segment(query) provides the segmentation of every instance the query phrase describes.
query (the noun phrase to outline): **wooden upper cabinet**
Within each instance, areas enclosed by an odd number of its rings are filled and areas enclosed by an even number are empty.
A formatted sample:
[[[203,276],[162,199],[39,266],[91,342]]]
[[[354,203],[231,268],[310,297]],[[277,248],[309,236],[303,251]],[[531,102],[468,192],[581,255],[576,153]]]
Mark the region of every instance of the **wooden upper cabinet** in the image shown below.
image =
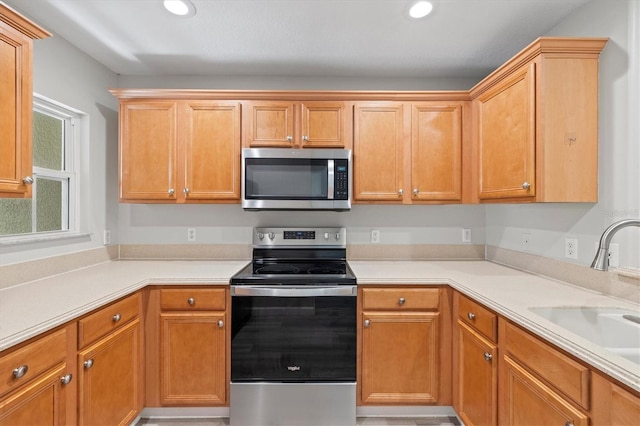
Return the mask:
[[[462,108],[462,103],[447,105],[440,103],[421,103],[412,105],[411,160],[411,193],[412,201],[427,201],[431,200],[460,201],[462,197]]]
[[[473,101],[478,162],[478,198],[485,201],[498,200],[548,202],[596,202],[598,195],[597,163],[598,159],[598,56],[608,40],[601,38],[540,38],[534,42],[469,91]]]
[[[358,201],[378,201],[401,202],[404,194],[403,170],[405,130],[404,121],[404,107],[402,103],[386,102],[377,103],[356,104],[354,108],[354,151],[353,155],[354,171],[354,191],[353,200]]]
[[[535,196],[535,67],[533,64],[524,67],[510,78],[480,96],[476,99],[479,127],[479,166],[480,170],[479,183],[479,199]]]
[[[32,73],[33,39],[41,39],[51,36],[48,32],[29,21],[5,5],[0,3],[0,65],[0,144],[0,197],[31,198],[32,168]]]
[[[351,114],[347,102],[318,101],[290,102],[286,101],[251,101],[246,103],[247,111],[245,118],[245,134],[244,147],[318,148],[351,148]]]
[[[237,202],[240,197],[240,163],[241,125],[240,120],[241,106],[239,102],[162,100],[127,100],[121,102],[120,111],[120,200],[128,202]]]

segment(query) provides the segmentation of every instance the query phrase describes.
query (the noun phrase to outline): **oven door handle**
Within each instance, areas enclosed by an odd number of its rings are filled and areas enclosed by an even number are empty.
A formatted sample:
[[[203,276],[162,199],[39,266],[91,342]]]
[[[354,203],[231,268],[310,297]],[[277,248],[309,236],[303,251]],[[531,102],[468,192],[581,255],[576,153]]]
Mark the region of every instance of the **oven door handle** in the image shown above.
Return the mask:
[[[307,297],[330,296],[357,296],[357,286],[345,285],[347,286],[308,286],[296,287],[276,286],[231,286],[231,296],[255,296],[278,297]]]

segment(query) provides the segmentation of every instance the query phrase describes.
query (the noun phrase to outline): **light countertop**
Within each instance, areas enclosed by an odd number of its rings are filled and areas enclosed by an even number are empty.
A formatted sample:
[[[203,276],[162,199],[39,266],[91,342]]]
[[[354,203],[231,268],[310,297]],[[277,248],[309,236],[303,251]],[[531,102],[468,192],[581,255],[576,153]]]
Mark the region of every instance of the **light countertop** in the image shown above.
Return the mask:
[[[373,285],[418,284],[423,285],[446,284],[478,301],[499,314],[526,328],[634,389],[640,391],[640,366],[562,328],[529,311],[533,307],[614,307],[640,311],[639,305],[544,277],[534,275],[486,261],[377,261],[348,261],[360,285]],[[0,351],[80,316],[148,285],[158,284],[213,285],[227,285],[231,276],[247,265],[247,260],[227,261],[163,261],[157,260],[141,261],[120,260],[107,262],[0,290]]]

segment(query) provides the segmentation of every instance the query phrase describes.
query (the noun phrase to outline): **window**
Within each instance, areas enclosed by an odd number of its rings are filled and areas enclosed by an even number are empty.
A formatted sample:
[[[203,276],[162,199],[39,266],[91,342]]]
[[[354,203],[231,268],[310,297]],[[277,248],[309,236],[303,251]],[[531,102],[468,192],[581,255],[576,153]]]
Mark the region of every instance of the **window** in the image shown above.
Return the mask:
[[[22,236],[77,232],[76,213],[76,145],[77,134],[76,127],[80,118],[79,112],[34,94],[33,123],[33,191],[31,199],[0,199],[0,215],[3,219],[0,223],[0,236]]]

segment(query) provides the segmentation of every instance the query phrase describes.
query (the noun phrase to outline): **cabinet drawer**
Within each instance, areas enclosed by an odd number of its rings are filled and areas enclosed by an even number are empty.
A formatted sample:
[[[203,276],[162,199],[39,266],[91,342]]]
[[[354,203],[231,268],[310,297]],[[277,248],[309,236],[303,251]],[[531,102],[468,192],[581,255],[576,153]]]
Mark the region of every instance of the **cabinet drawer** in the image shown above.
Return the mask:
[[[428,288],[422,289],[418,288],[366,288],[362,290],[362,303],[363,309],[396,310],[438,310],[440,289]]]
[[[501,336],[504,341],[507,352],[517,359],[530,370],[541,377],[576,403],[589,410],[590,378],[590,372],[588,368],[575,361],[524,331],[505,321],[504,332]]]
[[[66,346],[67,340],[66,329],[62,329],[39,339],[15,351],[0,357],[0,395],[21,385],[36,377],[41,373],[59,363],[64,361],[66,356]],[[20,378],[15,376],[23,374]]]
[[[98,339],[122,325],[137,317],[139,313],[139,294],[135,294],[127,298],[112,304],[93,313],[78,321],[79,327],[78,332],[79,348],[82,348]]]
[[[161,289],[161,310],[225,310],[226,304],[226,288],[204,288],[200,289],[187,288],[183,289]]]
[[[470,325],[478,331],[494,342],[497,342],[497,323],[498,319],[497,315],[470,299],[460,294],[457,294],[458,302],[458,316],[466,323]]]

